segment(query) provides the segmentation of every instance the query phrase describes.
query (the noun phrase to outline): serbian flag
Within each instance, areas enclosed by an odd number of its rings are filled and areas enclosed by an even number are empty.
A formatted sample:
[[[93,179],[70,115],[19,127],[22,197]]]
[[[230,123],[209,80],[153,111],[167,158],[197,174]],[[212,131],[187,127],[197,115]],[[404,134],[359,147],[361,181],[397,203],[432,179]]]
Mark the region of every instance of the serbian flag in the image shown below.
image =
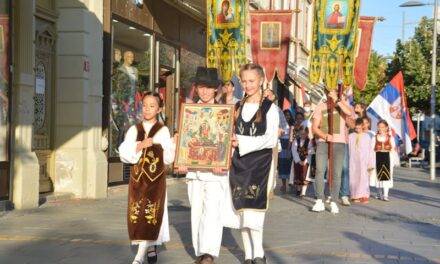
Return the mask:
[[[250,11],[251,23],[251,45],[253,62],[261,65],[265,69],[267,81],[271,82],[275,77],[275,72],[277,75],[279,80],[283,83],[285,82],[288,58],[288,53],[290,41],[290,36],[292,15],[292,11],[259,11]]]
[[[407,154],[412,152],[411,140],[417,136],[410,118],[405,94],[403,76],[402,72],[399,72],[371,103],[367,109],[367,113],[371,120],[372,130],[377,130],[377,122],[383,119],[388,123],[393,134],[395,133],[405,144],[405,149]]]
[[[358,28],[358,36],[359,36],[357,45],[355,60],[354,73],[355,83],[359,90],[364,90],[367,80],[369,61],[371,50],[371,46],[374,26],[376,18],[374,17],[369,17],[361,16]]]

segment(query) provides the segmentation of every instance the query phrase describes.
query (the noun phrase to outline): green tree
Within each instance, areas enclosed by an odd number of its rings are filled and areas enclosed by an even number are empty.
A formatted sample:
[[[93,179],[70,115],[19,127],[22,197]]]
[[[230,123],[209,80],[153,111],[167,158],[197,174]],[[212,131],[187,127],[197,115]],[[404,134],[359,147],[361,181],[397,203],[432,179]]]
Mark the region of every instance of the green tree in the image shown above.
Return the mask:
[[[412,113],[420,111],[427,113],[430,111],[431,85],[432,39],[433,33],[433,21],[423,17],[420,23],[416,28],[414,36],[404,43],[398,41],[396,45],[396,50],[393,58],[388,65],[387,74],[388,80],[391,80],[398,71],[402,71],[404,76],[405,88],[409,108]],[[436,94],[436,98],[437,112],[439,108],[440,96],[438,91]],[[440,80],[437,80],[437,87],[439,86]],[[437,66],[439,61],[437,60]]]
[[[386,70],[387,68],[386,59],[373,50],[370,55],[367,81],[365,88],[361,91],[355,86],[354,93],[354,98],[356,102],[361,102],[367,105],[369,105],[374,98],[379,94],[379,92],[384,86],[387,80]]]

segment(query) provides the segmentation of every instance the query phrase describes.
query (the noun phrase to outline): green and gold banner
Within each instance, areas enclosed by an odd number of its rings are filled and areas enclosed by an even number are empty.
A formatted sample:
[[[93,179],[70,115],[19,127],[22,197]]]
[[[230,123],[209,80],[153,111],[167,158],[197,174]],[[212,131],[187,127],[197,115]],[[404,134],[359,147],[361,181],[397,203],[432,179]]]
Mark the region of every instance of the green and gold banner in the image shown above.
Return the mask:
[[[238,72],[240,66],[246,63],[246,51],[245,46],[246,42],[245,33],[245,14],[247,11],[245,0],[207,0],[207,67],[214,67],[218,69],[221,75],[222,80],[229,81],[234,73]]]
[[[312,48],[310,67],[310,79],[311,83],[319,83],[322,79],[325,85],[328,90],[332,90],[337,89],[340,80],[345,85],[351,85],[353,81],[354,63],[354,54],[357,32],[359,18],[360,0],[315,0],[315,13]]]

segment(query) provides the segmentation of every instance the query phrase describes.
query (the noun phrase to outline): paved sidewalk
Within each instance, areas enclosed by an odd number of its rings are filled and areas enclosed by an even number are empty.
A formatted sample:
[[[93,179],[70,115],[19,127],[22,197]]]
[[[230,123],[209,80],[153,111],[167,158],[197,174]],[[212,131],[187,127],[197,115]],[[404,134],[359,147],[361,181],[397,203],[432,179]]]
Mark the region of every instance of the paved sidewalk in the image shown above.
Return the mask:
[[[395,187],[390,192],[390,203],[371,199],[369,204],[356,204],[349,207],[340,207],[341,213],[335,216],[328,212],[316,213],[310,211],[313,201],[311,187],[308,192],[309,197],[302,200],[297,198],[292,194],[276,195],[272,201],[266,219],[264,237],[264,246],[269,263],[403,263],[440,263],[440,180],[430,181],[427,172],[420,169],[396,168]],[[84,264],[95,263],[130,264],[134,255],[130,250],[126,228],[126,199],[127,187],[111,188],[109,198],[100,200],[50,199],[38,209],[0,212],[0,263],[36,263],[40,264],[67,263]],[[169,181],[168,187],[171,242],[161,249],[159,256],[159,263],[192,263],[194,258],[191,244],[190,225],[190,212],[186,191],[186,185],[183,179],[174,179]],[[223,246],[217,264],[241,263],[243,259],[241,239],[237,230],[224,229]]]

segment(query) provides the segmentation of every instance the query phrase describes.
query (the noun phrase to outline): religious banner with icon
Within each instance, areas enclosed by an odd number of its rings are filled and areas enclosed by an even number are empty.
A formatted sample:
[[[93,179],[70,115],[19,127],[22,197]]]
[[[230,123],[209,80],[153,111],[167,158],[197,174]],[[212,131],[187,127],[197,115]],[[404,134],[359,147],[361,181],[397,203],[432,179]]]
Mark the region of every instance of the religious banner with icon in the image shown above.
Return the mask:
[[[245,33],[245,14],[247,10],[246,0],[207,0],[207,67],[213,67],[218,69],[223,81],[229,81],[234,73],[237,73],[241,65],[246,64]]]
[[[354,61],[354,52],[356,41],[359,16],[360,0],[315,0],[315,14],[310,67],[310,81],[315,84],[323,80],[328,90],[336,90],[340,81],[346,86],[351,85],[353,81]]]
[[[356,46],[355,64],[354,71],[355,84],[359,90],[363,90],[366,84],[367,80],[369,60],[370,57],[372,40],[374,26],[376,18],[374,17],[369,17],[361,16],[358,29],[358,40]]]
[[[261,65],[265,69],[267,81],[273,81],[276,72],[280,81],[284,83],[286,74],[290,36],[292,15],[292,11],[253,11],[250,13],[251,19],[251,43],[253,62]]]

